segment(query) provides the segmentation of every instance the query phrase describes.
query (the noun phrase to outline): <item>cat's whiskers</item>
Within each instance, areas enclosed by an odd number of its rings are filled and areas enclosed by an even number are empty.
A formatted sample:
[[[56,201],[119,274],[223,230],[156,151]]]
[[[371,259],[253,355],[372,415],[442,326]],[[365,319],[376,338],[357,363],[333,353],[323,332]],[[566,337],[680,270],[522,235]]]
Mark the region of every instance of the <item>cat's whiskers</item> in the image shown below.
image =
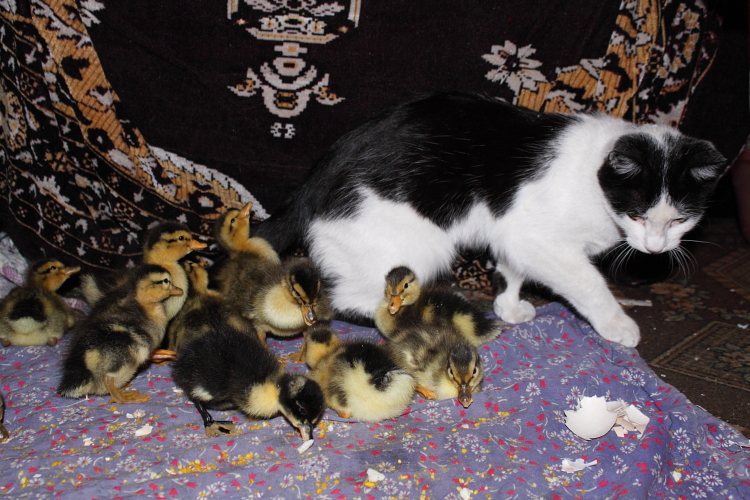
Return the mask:
[[[620,274],[630,258],[634,255],[637,250],[631,246],[626,241],[622,241],[607,253],[607,255],[611,254],[614,250],[618,252],[610,268],[610,276],[614,279]]]
[[[697,269],[697,264],[696,260],[689,250],[687,250],[681,245],[667,252],[670,258],[670,264],[674,270],[674,266],[676,262],[678,268],[687,280]]]

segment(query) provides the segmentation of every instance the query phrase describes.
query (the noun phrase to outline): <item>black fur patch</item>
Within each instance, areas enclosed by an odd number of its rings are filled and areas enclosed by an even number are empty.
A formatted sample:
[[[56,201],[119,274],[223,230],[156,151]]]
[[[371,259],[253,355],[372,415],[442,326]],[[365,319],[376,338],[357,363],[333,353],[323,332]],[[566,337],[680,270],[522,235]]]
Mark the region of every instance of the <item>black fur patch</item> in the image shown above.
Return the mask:
[[[388,374],[399,368],[388,355],[384,349],[377,345],[364,341],[356,341],[346,344],[342,357],[352,368],[357,364],[362,364],[365,370],[371,377],[371,383],[377,390],[382,391],[386,389],[389,382]]]
[[[618,215],[628,214],[641,217],[666,194],[679,211],[687,217],[702,214],[719,175],[725,167],[727,161],[709,142],[682,136],[668,135],[662,143],[648,134],[636,133],[623,136],[616,143],[598,173],[599,182],[609,203]]]
[[[34,296],[32,297],[26,297],[18,301],[13,308],[8,317],[12,321],[18,320],[24,318],[30,318],[38,322],[43,322],[47,319],[44,311],[44,307],[38,297]]]

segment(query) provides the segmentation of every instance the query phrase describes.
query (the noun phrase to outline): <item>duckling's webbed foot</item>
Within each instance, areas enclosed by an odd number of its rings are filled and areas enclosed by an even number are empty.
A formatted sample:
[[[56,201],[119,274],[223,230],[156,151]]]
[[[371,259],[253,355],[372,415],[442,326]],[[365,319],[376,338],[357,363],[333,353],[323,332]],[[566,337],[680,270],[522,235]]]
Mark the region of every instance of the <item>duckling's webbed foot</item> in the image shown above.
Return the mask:
[[[151,353],[150,360],[154,364],[160,366],[167,363],[172,362],[176,360],[177,353],[175,351],[163,349],[157,349]]]
[[[429,400],[433,400],[437,399],[435,392],[425,387],[418,383],[415,387],[415,391],[420,394],[424,398]]]
[[[47,344],[48,345],[51,347],[53,347],[57,345],[58,341],[58,339],[54,337],[48,339]]]
[[[136,390],[126,391],[122,391],[115,386],[114,378],[110,376],[104,377],[104,384],[111,396],[110,403],[125,404],[136,404],[145,402],[149,400],[151,396],[140,393]]]
[[[202,403],[194,401],[195,406],[199,412],[203,420],[206,436],[211,438],[229,434],[235,431],[235,423],[232,421],[215,421]]]
[[[306,361],[307,342],[305,340],[298,351],[287,356],[286,358],[293,362],[298,363],[305,363]]]
[[[1,343],[3,347],[9,347],[11,344],[12,343],[8,340],[4,338],[2,339],[0,339],[0,345]]]

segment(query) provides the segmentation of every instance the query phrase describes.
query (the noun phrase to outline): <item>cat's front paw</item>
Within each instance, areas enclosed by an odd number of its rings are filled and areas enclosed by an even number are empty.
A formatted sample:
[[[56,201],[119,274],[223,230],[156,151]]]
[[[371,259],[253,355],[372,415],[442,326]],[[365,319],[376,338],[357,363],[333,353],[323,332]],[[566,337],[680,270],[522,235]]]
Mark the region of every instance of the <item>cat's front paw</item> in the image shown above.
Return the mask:
[[[623,312],[599,327],[594,327],[603,338],[620,344],[627,347],[636,347],[640,339],[640,332],[637,323],[631,318]]]
[[[508,297],[504,297],[502,294],[495,298],[493,307],[495,314],[507,323],[516,324],[523,323],[532,320],[536,315],[536,310],[534,306],[527,301],[521,300],[512,300]]]

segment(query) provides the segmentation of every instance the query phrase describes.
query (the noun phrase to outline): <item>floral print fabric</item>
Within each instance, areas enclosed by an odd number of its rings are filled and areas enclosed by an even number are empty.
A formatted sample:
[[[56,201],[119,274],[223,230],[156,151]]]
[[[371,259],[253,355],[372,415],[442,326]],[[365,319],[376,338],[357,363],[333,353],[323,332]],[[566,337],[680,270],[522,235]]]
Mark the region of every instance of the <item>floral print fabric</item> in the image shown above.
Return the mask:
[[[300,454],[301,438],[283,418],[251,422],[238,412],[212,412],[215,419],[233,419],[238,425],[234,435],[207,439],[198,412],[171,380],[170,366],[150,366],[133,380],[133,387],[152,396],[149,402],[131,406],[110,404],[104,396],[72,401],[55,395],[61,359],[70,339],[64,339],[57,347],[0,348],[0,387],[8,405],[4,421],[12,437],[0,446],[3,465],[0,474],[0,496],[15,498],[214,498],[320,499],[431,498],[449,499],[610,498],[746,498],[750,493],[747,440],[726,423],[706,413],[656,376],[633,350],[607,342],[557,302],[540,308],[534,321],[507,327],[501,337],[479,349],[486,369],[484,388],[467,410],[452,400],[424,401],[418,395],[404,416],[375,424],[346,421],[328,409],[316,429],[314,446]],[[599,396],[632,404],[651,419],[643,437],[631,432],[620,439],[613,431],[587,442],[566,428],[564,410],[575,409],[581,396]],[[343,340],[362,338],[380,339],[376,330],[335,322]],[[271,347],[282,356],[297,351],[300,339],[271,341]],[[563,459],[596,463],[572,474],[562,470]],[[288,369],[305,372],[306,367],[289,363]]]

